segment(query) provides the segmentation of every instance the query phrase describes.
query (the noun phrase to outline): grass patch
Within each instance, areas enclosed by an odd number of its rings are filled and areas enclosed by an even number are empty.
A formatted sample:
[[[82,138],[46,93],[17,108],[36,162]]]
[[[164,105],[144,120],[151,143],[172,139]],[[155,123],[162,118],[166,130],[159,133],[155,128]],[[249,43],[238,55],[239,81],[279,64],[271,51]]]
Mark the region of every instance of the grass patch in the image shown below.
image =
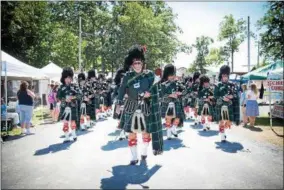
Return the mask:
[[[33,112],[32,123],[35,127],[36,126],[43,122],[43,120],[47,119],[51,119],[50,112],[48,108],[46,107],[39,107],[35,109],[34,110]]]
[[[257,117],[256,120],[255,125],[262,126],[270,126],[270,118],[268,117]],[[272,118],[272,126],[282,126],[283,128],[284,120],[280,118],[279,118]]]

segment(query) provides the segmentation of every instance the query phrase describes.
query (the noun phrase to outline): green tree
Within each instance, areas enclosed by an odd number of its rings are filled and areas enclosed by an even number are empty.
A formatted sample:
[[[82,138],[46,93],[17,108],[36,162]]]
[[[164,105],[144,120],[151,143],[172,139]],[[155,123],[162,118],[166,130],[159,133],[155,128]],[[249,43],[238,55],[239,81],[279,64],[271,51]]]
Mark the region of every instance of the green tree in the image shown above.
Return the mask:
[[[276,1],[272,2],[268,2],[268,10],[265,14],[264,17],[259,20],[257,24],[259,28],[265,30],[264,32],[260,34],[260,53],[266,57],[271,59],[274,60],[280,59],[284,60],[284,6],[284,2],[282,1]]]
[[[232,16],[234,15],[228,15],[224,17],[224,19],[220,24],[220,26],[218,38],[219,41],[225,41],[226,43],[226,48],[227,46],[229,53],[230,51],[231,63],[231,70],[233,73],[234,67],[234,53],[239,51],[239,46],[244,40],[246,36],[246,21],[242,20],[244,19],[234,20],[236,19]]]
[[[197,55],[193,64],[191,70],[198,70],[202,73],[205,73],[205,66],[209,64],[208,63],[206,60],[206,58],[209,53],[209,45],[213,43],[215,41],[211,38],[206,36],[200,36],[202,37],[197,37],[196,40],[195,44],[191,45],[197,50]]]
[[[217,66],[223,64],[225,63],[223,62],[228,62],[228,60],[230,56],[229,52],[227,51],[227,47],[222,47],[218,48],[211,48],[209,53],[207,57],[206,55],[206,61],[209,65],[213,65]]]

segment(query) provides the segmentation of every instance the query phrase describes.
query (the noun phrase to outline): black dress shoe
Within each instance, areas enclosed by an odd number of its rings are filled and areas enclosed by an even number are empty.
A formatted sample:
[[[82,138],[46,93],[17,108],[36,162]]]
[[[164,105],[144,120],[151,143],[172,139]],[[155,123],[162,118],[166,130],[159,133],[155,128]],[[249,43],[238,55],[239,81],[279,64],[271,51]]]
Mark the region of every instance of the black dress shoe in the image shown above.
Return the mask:
[[[167,140],[171,140],[173,139],[169,137],[168,139],[167,137]]]
[[[161,150],[153,150],[153,153],[155,156],[160,155],[164,152]]]
[[[120,137],[119,140],[120,141],[124,140],[125,138]]]
[[[226,143],[227,141],[226,140],[222,140],[221,143]]]
[[[67,143],[71,141],[70,140],[64,140],[63,143]]]
[[[141,157],[142,158],[140,159],[145,161],[147,157],[147,156],[142,155]]]
[[[177,138],[179,136],[177,134],[173,134],[173,136]]]
[[[130,165],[136,165],[138,162],[138,160],[132,160],[130,163]]]
[[[77,141],[77,137],[73,139],[74,142]]]

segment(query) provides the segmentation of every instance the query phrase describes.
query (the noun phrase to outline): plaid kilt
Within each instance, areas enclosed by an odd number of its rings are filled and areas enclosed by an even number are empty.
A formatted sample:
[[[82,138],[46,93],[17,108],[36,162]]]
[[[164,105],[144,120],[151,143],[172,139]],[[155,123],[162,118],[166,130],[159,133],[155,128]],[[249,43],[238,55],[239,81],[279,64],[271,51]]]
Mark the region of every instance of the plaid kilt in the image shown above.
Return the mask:
[[[95,98],[91,99],[92,102],[89,104],[85,104],[87,105],[86,108],[87,115],[89,115],[91,120],[95,121],[96,119],[96,113],[95,102]]]
[[[209,107],[209,115],[213,117],[214,120],[214,118],[215,112],[214,114],[215,110],[213,105],[208,103]],[[203,114],[201,113],[203,108],[204,102],[200,101],[199,102],[198,111],[198,115],[199,115]]]
[[[175,109],[177,118],[184,119],[185,117],[185,115],[183,107],[181,100],[179,100],[181,101],[178,100],[174,101],[175,105]],[[169,104],[168,102],[162,102],[161,105],[161,114],[162,118],[165,118],[167,109]]]
[[[95,98],[95,108],[98,109],[100,108],[100,97],[99,96],[95,96],[94,100]]]
[[[222,120],[221,111],[221,107],[226,104],[217,105],[219,104],[217,104],[215,108],[216,108],[215,113],[215,118],[217,122],[218,120],[218,122]],[[228,108],[230,121],[234,121],[233,107],[232,105],[228,105]]]
[[[77,103],[75,107],[71,107],[71,120],[75,120],[77,124],[77,120],[79,121],[78,113],[79,114],[77,107],[78,109]],[[60,107],[59,120],[63,120],[65,116],[64,113],[63,115],[66,106],[62,106]],[[67,116],[66,118],[67,122],[69,120],[69,116]]]
[[[233,111],[234,115],[233,113],[234,116],[233,121],[236,122],[237,126],[240,122],[240,102],[239,98],[234,98],[233,101]]]
[[[191,98],[191,103],[190,101],[189,106],[192,108],[196,108],[198,100],[196,99],[198,98],[192,97]]]

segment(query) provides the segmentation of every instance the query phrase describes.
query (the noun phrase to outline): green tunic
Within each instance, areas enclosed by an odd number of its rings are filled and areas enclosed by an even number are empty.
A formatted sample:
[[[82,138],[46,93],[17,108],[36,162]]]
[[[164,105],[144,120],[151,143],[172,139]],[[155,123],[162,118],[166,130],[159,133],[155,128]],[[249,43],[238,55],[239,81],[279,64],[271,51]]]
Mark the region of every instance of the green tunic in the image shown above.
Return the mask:
[[[123,79],[120,87],[118,91],[117,101],[116,104],[123,105],[123,99],[125,94],[127,94],[128,98],[124,106],[124,110],[122,114],[120,124],[123,129],[127,132],[131,132],[131,124],[133,113],[137,108],[137,104],[138,100],[138,95],[147,91],[151,93],[151,96],[146,102],[150,111],[150,113],[147,117],[144,113],[146,125],[146,131],[152,134],[152,146],[154,150],[163,151],[163,136],[160,110],[158,92],[158,83],[154,83],[154,72],[147,70],[139,74],[133,71],[127,72]],[[134,103],[135,107],[131,110],[125,110],[129,103]]]
[[[235,115],[239,115],[239,110],[234,108],[237,107],[239,108],[239,104],[237,103],[236,103],[235,99],[239,99],[237,90],[234,84],[230,82],[225,83],[221,82],[220,82],[215,86],[214,93],[214,97],[216,100],[216,108],[215,117],[216,121],[218,121],[222,120],[221,112],[221,108],[223,105],[227,105],[228,107],[229,113],[229,117],[230,121],[238,122],[239,121],[239,117],[234,117],[234,112],[234,111],[238,112]],[[224,101],[223,98],[228,95],[233,95],[233,99],[231,101],[227,102]]]

